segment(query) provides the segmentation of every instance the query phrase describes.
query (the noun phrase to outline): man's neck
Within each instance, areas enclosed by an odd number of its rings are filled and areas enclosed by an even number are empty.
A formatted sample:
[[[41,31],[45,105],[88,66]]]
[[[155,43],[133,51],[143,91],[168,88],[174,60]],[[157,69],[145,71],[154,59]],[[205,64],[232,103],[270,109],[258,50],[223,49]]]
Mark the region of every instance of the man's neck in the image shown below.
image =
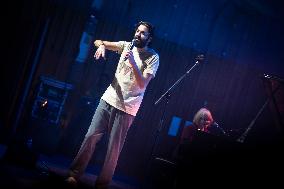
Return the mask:
[[[140,52],[144,52],[148,50],[148,46],[146,46],[142,48],[137,48],[137,51]]]

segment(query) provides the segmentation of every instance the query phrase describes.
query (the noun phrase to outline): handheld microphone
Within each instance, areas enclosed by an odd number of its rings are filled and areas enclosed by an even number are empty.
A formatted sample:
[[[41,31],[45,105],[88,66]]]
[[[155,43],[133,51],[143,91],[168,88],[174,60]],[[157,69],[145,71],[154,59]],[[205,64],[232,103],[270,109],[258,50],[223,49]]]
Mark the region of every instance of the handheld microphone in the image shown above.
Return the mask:
[[[134,48],[135,44],[135,39],[133,39],[130,44],[128,48],[129,52],[130,51]],[[125,61],[129,58],[127,57],[125,57],[124,60]]]

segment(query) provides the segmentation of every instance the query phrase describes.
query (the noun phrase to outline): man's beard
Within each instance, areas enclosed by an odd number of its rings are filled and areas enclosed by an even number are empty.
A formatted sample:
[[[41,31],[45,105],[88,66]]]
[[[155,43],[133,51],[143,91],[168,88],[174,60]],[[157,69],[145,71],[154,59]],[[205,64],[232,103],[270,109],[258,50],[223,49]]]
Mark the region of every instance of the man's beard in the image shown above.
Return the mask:
[[[138,38],[135,38],[134,36],[135,41],[134,42],[134,46],[138,48],[144,48],[147,44],[147,40],[142,40]]]

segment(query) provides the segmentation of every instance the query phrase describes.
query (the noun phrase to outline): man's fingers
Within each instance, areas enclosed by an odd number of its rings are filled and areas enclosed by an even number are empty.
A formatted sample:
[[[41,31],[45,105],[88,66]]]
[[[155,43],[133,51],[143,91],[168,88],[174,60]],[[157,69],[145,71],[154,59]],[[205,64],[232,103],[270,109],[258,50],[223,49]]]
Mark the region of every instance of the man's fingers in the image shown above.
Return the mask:
[[[97,59],[99,59],[100,57],[104,57],[102,58],[106,59],[105,56],[105,50],[103,49],[98,48],[96,52],[95,53],[94,57]]]
[[[101,54],[101,53],[98,49],[95,54],[95,58],[98,59],[100,58]]]
[[[96,59],[98,59],[99,55],[98,56],[98,51],[96,51],[95,56]]]
[[[102,51],[101,55],[105,60],[105,51]]]

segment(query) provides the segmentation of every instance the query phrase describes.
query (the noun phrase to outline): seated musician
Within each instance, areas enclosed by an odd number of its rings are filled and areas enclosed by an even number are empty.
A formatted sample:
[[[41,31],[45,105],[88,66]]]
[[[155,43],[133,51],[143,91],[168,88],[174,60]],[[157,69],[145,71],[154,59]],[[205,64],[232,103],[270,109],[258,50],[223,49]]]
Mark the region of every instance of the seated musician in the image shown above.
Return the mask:
[[[184,128],[181,135],[181,143],[186,140],[187,141],[192,141],[197,131],[202,131],[208,133],[217,134],[216,129],[213,123],[214,123],[214,121],[211,113],[208,109],[204,108],[201,108],[194,116],[193,121],[193,125],[188,126],[184,127]]]
[[[216,125],[214,125],[214,121],[211,112],[205,108],[201,108],[194,116],[192,125],[186,126],[183,129],[181,136],[180,141],[175,150],[173,155],[177,164],[176,181],[176,188],[182,188],[187,182],[190,177],[191,182],[196,181],[200,181],[201,177],[199,176],[207,172],[209,173],[211,169],[215,163],[213,154],[214,144],[210,140],[206,141],[200,140],[200,134],[204,134],[205,138],[207,136],[210,138],[211,135],[218,135],[218,129]]]

